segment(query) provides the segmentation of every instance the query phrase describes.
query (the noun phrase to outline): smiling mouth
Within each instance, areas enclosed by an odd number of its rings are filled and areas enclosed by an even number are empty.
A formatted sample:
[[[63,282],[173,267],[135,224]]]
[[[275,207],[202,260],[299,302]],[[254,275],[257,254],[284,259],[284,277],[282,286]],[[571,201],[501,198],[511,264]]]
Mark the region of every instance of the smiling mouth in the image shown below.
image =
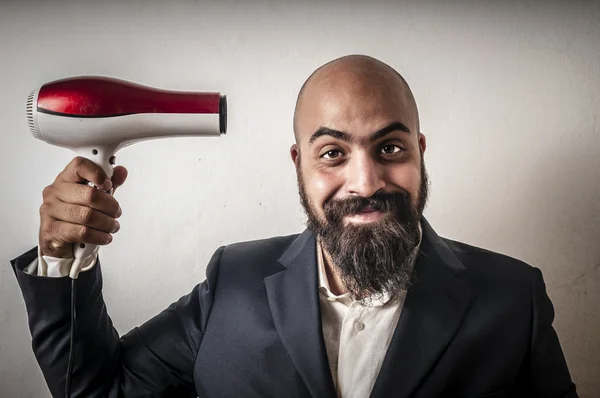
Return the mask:
[[[362,214],[375,212],[379,210],[375,210],[373,207],[369,206],[367,206],[363,208],[358,214]]]
[[[383,218],[387,213],[382,212],[379,210],[377,210],[370,206],[366,206],[359,212],[345,217],[347,223],[365,223],[377,221]]]

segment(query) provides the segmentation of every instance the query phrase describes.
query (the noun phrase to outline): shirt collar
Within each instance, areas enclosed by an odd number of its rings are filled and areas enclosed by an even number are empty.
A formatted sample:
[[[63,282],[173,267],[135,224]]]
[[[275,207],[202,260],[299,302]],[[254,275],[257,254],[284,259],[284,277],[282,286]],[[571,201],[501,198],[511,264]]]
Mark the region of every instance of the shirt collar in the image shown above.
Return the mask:
[[[351,298],[349,293],[345,293],[340,295],[336,295],[331,292],[325,268],[325,264],[323,250],[319,239],[317,237],[317,260],[319,284],[319,291],[327,300],[332,302],[337,301],[349,306],[354,300]],[[419,222],[419,241],[412,253],[412,266],[414,267],[422,240],[422,228]],[[379,300],[373,300],[373,306],[378,306],[386,304],[390,299],[390,295],[386,292],[384,292],[383,297]]]

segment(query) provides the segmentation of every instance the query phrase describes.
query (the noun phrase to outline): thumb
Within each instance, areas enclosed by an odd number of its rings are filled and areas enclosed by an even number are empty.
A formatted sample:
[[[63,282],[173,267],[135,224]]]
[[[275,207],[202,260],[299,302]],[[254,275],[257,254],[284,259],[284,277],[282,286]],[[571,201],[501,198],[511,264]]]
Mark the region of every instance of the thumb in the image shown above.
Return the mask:
[[[127,169],[125,167],[121,166],[115,166],[113,170],[113,174],[112,178],[113,188],[115,189],[122,185],[125,181],[127,177],[128,173]]]

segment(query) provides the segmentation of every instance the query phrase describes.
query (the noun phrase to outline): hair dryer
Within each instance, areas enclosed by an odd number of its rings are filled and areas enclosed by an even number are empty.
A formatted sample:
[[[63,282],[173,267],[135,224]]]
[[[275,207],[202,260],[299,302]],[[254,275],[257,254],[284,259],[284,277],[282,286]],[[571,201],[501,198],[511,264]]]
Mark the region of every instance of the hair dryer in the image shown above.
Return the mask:
[[[27,100],[27,121],[34,137],[51,144],[71,149],[79,156],[89,159],[102,167],[110,179],[113,174],[114,155],[119,149],[143,140],[166,137],[197,136],[218,136],[226,133],[227,112],[226,96],[216,93],[167,91],[109,77],[83,76],[63,79],[47,83],[30,93]],[[74,261],[70,273],[71,278],[77,278],[82,260],[95,250],[96,245],[81,243],[73,245]]]

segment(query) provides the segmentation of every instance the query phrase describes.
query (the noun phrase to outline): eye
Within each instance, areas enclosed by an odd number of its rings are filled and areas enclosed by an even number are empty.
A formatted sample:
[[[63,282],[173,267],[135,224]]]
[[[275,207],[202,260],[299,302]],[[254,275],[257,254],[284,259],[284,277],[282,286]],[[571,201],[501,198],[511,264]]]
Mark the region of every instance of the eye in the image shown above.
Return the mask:
[[[329,150],[322,155],[320,156],[326,159],[334,159],[338,158],[341,154],[341,151],[339,150]]]
[[[396,145],[390,144],[388,144],[381,147],[381,152],[385,154],[392,154],[397,153],[403,150],[402,148]]]

